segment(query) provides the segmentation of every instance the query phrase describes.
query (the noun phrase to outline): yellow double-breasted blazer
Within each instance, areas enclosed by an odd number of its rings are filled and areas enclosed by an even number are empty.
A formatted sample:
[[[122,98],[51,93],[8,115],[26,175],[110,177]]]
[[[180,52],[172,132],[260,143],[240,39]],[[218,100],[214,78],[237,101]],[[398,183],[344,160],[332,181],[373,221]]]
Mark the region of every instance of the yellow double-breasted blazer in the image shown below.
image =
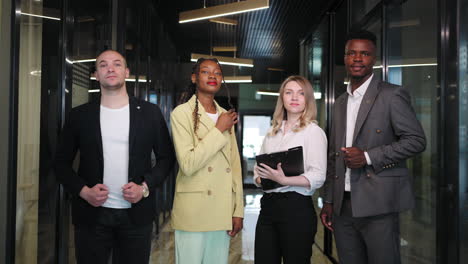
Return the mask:
[[[175,195],[171,219],[173,229],[196,232],[224,230],[232,230],[232,217],[244,217],[242,178],[240,160],[234,129],[233,127],[230,134],[227,130],[223,134],[215,127],[215,123],[208,116],[199,101],[198,106],[199,126],[197,131],[198,139],[194,132],[193,112],[195,107],[196,97],[192,96],[189,101],[175,108],[171,115],[171,124],[174,143],[179,169],[176,181]],[[215,102],[218,113],[227,112],[222,108]]]

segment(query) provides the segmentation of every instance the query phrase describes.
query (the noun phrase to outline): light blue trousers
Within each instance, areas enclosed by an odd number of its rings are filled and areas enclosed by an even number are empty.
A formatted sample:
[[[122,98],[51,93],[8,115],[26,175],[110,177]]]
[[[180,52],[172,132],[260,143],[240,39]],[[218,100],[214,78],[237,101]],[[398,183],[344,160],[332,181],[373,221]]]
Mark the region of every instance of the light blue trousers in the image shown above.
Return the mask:
[[[228,264],[229,249],[230,243],[230,238],[226,231],[189,232],[179,230],[175,230],[175,244],[176,264]]]

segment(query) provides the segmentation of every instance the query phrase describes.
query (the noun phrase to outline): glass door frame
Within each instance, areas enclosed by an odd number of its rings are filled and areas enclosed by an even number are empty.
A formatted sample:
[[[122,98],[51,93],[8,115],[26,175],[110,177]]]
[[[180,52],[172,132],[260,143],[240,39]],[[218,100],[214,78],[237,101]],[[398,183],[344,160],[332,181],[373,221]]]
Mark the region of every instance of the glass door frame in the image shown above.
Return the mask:
[[[0,57],[6,58],[0,67],[0,89],[3,95],[0,99],[0,118],[5,121],[0,127],[0,144],[8,147],[1,150],[0,157],[0,175],[3,175],[0,179],[0,262],[7,263],[14,263],[15,257],[16,215],[16,199],[17,143],[18,133],[17,126],[18,88],[18,79],[17,75],[18,71],[19,55],[19,18],[20,14],[16,11],[19,5],[19,0],[14,1],[2,0],[0,3],[2,5],[0,25],[1,30],[0,43]]]
[[[442,153],[441,168],[445,168],[438,173],[444,177],[439,177],[437,187],[437,222],[436,247],[438,264],[449,263],[459,263],[460,259],[460,252],[459,223],[464,220],[460,216],[459,185],[459,129],[458,78],[458,39],[459,32],[458,26],[460,14],[458,8],[459,0],[438,0],[439,21],[438,32],[440,32],[438,42],[438,62],[439,66],[438,79],[438,85],[440,88],[440,99],[441,103],[440,116],[443,117],[450,113],[452,118],[441,118],[441,122],[439,127],[440,133],[440,143]],[[452,10],[458,10],[454,13]]]

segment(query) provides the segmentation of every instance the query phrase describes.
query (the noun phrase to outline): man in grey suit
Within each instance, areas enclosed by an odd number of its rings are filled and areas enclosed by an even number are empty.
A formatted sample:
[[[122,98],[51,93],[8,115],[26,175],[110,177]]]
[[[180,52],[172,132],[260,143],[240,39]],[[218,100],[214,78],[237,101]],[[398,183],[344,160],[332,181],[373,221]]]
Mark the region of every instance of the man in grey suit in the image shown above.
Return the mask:
[[[391,264],[400,263],[399,212],[410,209],[414,206],[414,199],[411,179],[406,166],[406,160],[425,150],[426,142],[424,132],[411,105],[409,93],[403,87],[380,81],[372,72],[376,59],[376,35],[367,31],[352,32],[347,38],[344,61],[350,81],[346,92],[335,101],[330,138],[327,178],[321,193],[325,203],[321,213],[322,223],[334,233],[340,264]]]

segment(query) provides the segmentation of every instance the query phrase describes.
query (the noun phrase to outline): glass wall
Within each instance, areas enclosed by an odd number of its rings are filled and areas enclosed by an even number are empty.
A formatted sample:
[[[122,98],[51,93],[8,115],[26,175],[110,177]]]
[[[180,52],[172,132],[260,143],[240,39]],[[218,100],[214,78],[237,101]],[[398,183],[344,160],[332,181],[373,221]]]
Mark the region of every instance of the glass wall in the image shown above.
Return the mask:
[[[331,58],[333,58],[334,65],[330,65],[331,69],[333,72],[333,85],[329,88],[333,90],[333,98],[332,103],[339,96],[345,92],[346,92],[347,80],[347,75],[344,64],[345,44],[345,40],[348,30],[348,8],[347,1],[343,1],[345,2],[336,10],[336,14],[334,14],[334,31],[329,33],[332,34],[332,43],[330,44],[331,50],[334,50],[330,54]]]
[[[326,87],[328,86],[328,82],[329,46],[329,16],[325,16],[312,35],[306,47],[308,58],[308,62],[306,76],[312,84],[317,105],[317,119],[322,129],[326,132],[327,126],[327,112],[325,100],[327,94]],[[315,237],[315,244],[321,251],[325,251],[325,230],[322,225],[318,223],[317,233]],[[313,197],[316,214],[319,215],[323,204],[318,192],[316,192]]]
[[[326,90],[328,80],[327,76],[328,72],[327,67],[328,67],[329,49],[329,18],[327,15],[319,25],[313,35],[308,46],[308,66],[307,77],[312,84],[314,91],[314,95],[316,100],[318,113],[317,114],[317,119],[322,129],[326,129],[326,120],[327,115],[325,102]]]
[[[369,31],[373,33],[377,36],[376,62],[374,66],[374,77],[379,79],[383,79],[382,72],[383,74],[382,54],[383,56],[382,50],[386,46],[382,45],[382,21],[381,10],[375,10],[379,12],[377,12],[373,14],[373,16],[369,22],[365,25],[362,28]]]
[[[357,23],[361,21],[367,13],[368,15],[372,9],[382,1],[380,0],[362,0],[360,1],[352,1],[352,5],[351,6],[352,10],[352,14],[351,17],[352,23]]]
[[[426,150],[421,154],[408,161],[408,166],[414,180],[413,187],[415,192],[416,204],[414,209],[400,215],[401,237],[401,251],[403,263],[435,263],[436,259],[436,188],[439,171],[440,150],[438,146],[439,108],[439,91],[437,87],[437,75],[438,71],[437,56],[437,0],[412,0],[398,6],[389,6],[387,15],[388,19],[387,28],[388,39],[386,46],[388,53],[388,81],[395,84],[402,85],[410,91],[413,106],[426,134],[427,142]],[[424,45],[415,45],[415,43],[424,43]]]
[[[59,49],[59,35],[61,22],[60,1],[43,1],[21,0],[21,14],[19,24],[19,61],[18,84],[18,123],[16,213],[16,263],[51,263],[56,256],[55,247],[55,215],[57,196],[57,185],[54,180],[51,168],[53,152],[55,144],[57,128],[56,124],[57,116],[56,106],[53,102],[57,93],[59,82],[58,67],[60,63],[58,55]]]
[[[74,63],[66,65],[71,67],[71,71],[67,72],[72,82],[67,83],[68,89],[71,93],[66,93],[70,103],[67,107],[75,107],[88,102],[99,95],[99,86],[96,81],[92,81],[90,77],[93,76],[95,69],[95,59],[98,54],[104,50],[112,48],[111,39],[112,25],[111,0],[104,1],[71,1],[67,11],[73,18],[73,22],[70,26],[68,42],[68,53],[69,60]]]
[[[459,263],[468,263],[468,177],[467,179],[468,171],[468,15],[468,0],[461,0],[459,6],[459,14],[464,14],[460,16],[459,29],[459,63],[458,61],[459,69],[459,131],[460,135],[459,148],[459,173],[458,177],[459,181],[459,205],[460,219],[459,234],[460,240],[459,259]]]

